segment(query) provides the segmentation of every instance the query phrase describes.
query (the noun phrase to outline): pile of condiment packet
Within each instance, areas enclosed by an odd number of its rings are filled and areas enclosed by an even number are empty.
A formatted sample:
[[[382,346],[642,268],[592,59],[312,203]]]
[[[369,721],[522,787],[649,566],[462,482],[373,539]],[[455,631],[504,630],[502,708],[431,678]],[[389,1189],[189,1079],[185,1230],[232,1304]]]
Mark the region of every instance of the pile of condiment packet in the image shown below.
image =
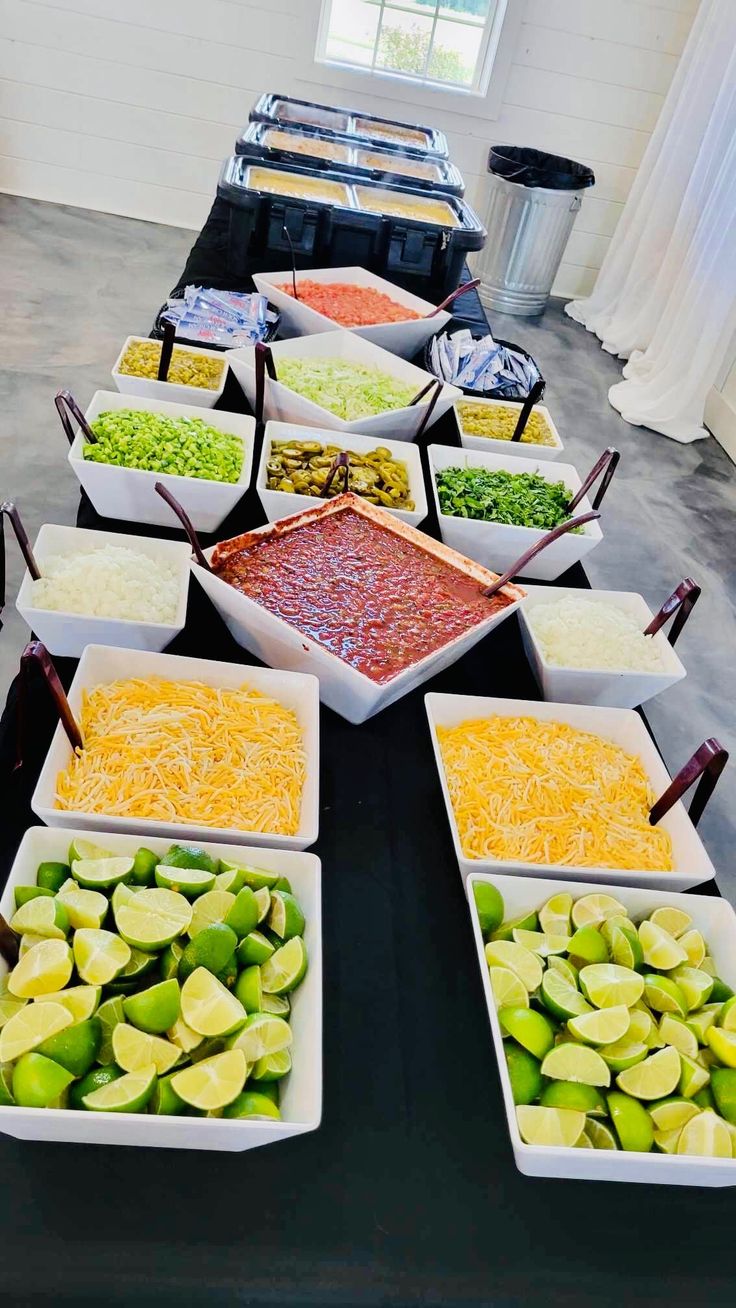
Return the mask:
[[[213,345],[234,348],[254,344],[262,340],[276,316],[269,308],[266,297],[256,293],[233,292],[190,285],[185,288],[183,297],[169,299],[161,317],[175,324],[177,338],[205,345]]]
[[[490,333],[481,339],[474,338],[469,330],[464,329],[451,334],[440,334],[432,339],[430,353],[430,366],[435,375],[449,383],[479,392],[494,391],[498,398],[525,399],[531,388],[541,377],[535,362],[518,351],[498,343]]]

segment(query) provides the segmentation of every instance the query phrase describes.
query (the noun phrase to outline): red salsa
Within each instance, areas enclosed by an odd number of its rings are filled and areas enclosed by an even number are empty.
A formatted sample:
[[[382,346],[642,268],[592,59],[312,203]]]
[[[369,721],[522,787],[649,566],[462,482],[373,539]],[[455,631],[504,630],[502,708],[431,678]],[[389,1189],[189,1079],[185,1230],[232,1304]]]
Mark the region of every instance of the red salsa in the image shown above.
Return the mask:
[[[503,592],[487,599],[482,593],[481,584],[448,563],[349,507],[304,523],[281,533],[267,534],[234,553],[212,562],[216,573],[235,588],[324,647],[376,682],[385,683],[407,668],[484,621],[511,602]]]

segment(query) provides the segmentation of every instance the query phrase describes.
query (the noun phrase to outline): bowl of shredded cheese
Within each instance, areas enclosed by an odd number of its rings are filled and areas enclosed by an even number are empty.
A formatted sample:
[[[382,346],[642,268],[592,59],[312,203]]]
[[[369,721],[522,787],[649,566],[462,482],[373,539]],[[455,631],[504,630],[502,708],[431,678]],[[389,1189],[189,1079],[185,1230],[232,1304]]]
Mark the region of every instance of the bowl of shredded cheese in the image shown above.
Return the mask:
[[[191,550],[187,542],[162,540],[48,524],[42,526],[32,547],[42,577],[34,580],[26,570],[16,601],[18,611],[52,655],[79,658],[87,644],[108,643],[131,649],[162,650],[185,627],[190,569]]]
[[[87,645],[69,691],[69,702],[80,728],[85,747],[75,756],[60,725],[55,734],[32,799],[33,810],[49,825],[104,827],[108,830],[182,838],[242,841],[279,848],[304,849],[316,840],[318,829],[318,681],[307,675],[185,657]]]
[[[630,710],[567,704],[430,693],[425,698],[436,760],[460,869],[464,880],[471,871],[492,871],[504,863],[509,871],[532,876],[554,875],[563,879],[585,876],[588,880],[684,890],[715,876],[714,868],[681,801],[654,827],[649,822],[650,809],[672,781],[640,715]]]
[[[544,700],[625,708],[637,707],[685,677],[686,670],[663,631],[647,637],[643,634],[654,615],[641,595],[632,592],[590,591],[570,588],[529,586],[520,613],[522,640]]]

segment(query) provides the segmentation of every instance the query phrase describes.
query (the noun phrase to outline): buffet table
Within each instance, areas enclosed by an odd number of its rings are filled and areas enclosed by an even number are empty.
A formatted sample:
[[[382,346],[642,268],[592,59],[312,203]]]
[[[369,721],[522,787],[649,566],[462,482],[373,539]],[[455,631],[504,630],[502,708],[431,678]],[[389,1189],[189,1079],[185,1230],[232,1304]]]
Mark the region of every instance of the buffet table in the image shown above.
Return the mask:
[[[425,689],[534,698],[538,695],[513,617],[447,672],[358,728],[322,708],[321,834],[315,849],[323,864],[324,993],[324,1116],[319,1131],[245,1155],[23,1143],[0,1135],[5,1302],[22,1305],[45,1297],[68,1304],[432,1305],[681,1304],[734,1301],[726,1252],[732,1242],[733,1192],[530,1180],[513,1163],[465,900],[433,760],[423,703]],[[23,830],[36,822],[28,802],[54,727],[53,709],[40,683],[31,695],[24,733],[25,766],[16,772],[17,693],[14,685],[0,726],[0,774],[5,802],[0,855],[5,876]],[[250,660],[229,634],[195,582],[191,586],[187,626],[171,651],[247,664]],[[180,279],[225,284],[217,203]],[[265,520],[252,489],[217,534],[220,539]],[[153,529],[99,520],[85,500],[79,508],[78,524],[151,534]],[[232,376],[219,408],[242,410],[243,397]],[[464,321],[483,325],[480,303],[470,296],[462,300]],[[431,430],[435,442],[453,440],[449,418]],[[565,574],[561,584],[587,585],[580,567]],[[61,677],[68,684],[75,664],[59,659]],[[431,517],[422,529],[438,534]]]

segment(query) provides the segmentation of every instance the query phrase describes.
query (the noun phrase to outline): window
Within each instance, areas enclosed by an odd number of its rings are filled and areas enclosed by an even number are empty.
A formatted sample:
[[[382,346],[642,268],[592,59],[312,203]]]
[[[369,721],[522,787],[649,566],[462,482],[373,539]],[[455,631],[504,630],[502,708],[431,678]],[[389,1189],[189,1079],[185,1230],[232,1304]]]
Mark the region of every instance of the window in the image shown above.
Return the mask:
[[[323,0],[316,55],[317,61],[403,78],[422,85],[485,95],[506,6],[505,0]]]

